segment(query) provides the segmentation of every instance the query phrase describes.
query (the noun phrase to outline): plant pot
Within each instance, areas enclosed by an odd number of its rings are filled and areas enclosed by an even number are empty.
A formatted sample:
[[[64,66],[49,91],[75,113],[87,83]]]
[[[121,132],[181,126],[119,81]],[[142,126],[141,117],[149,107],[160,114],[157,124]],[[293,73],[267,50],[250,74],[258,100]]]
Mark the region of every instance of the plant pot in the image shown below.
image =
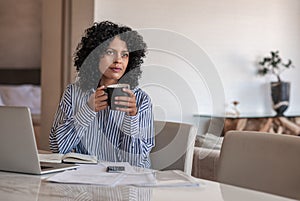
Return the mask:
[[[283,114],[287,109],[289,105],[290,89],[290,82],[271,82],[271,93],[273,104],[273,108],[276,112],[277,113],[276,116],[284,116],[284,114]]]

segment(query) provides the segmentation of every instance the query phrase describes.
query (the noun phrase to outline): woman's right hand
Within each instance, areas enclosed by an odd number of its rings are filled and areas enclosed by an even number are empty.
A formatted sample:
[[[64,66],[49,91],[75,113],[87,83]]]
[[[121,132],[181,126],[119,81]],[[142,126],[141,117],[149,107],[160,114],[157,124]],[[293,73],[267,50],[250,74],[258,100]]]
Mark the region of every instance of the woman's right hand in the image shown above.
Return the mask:
[[[108,105],[107,101],[108,97],[105,91],[104,92],[105,86],[100,86],[102,87],[97,88],[95,92],[89,97],[88,104],[91,109],[96,112],[106,109]]]

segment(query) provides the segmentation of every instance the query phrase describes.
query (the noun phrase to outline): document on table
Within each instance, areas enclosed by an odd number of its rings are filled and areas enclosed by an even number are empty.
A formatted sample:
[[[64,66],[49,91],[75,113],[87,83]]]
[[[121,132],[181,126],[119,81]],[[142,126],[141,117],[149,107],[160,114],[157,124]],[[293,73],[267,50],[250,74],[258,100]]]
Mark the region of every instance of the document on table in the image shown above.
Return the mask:
[[[133,167],[128,163],[118,162],[115,163],[111,162],[106,162],[104,163],[100,163],[97,165],[81,165],[75,170],[71,170],[59,173],[49,177],[45,180],[48,181],[62,183],[87,184],[91,184],[105,186],[128,185],[138,186],[157,187],[165,187],[188,186],[195,186],[199,185],[192,177],[187,175],[183,172],[179,171],[157,171],[148,169],[144,169]],[[118,172],[110,173],[106,172],[106,167],[111,166],[124,166],[126,170],[122,172]]]
[[[157,184],[156,182],[155,186],[160,187],[168,187],[187,186],[199,186],[199,182],[198,182],[192,177],[181,171],[177,170],[170,170],[166,171],[157,171],[156,174],[156,178]]]
[[[129,185],[133,184],[138,185],[151,184],[155,184],[156,181],[154,175],[148,171],[145,171],[145,173],[136,173],[135,169],[128,163],[116,162],[117,163],[111,162],[107,162],[103,163],[99,163],[98,165],[80,165],[76,170],[72,171],[65,171],[51,176],[46,179],[48,181],[62,183],[70,183],[87,184],[91,184],[107,186],[124,185]],[[118,172],[110,173],[106,172],[106,168],[109,166],[125,166],[125,172]]]

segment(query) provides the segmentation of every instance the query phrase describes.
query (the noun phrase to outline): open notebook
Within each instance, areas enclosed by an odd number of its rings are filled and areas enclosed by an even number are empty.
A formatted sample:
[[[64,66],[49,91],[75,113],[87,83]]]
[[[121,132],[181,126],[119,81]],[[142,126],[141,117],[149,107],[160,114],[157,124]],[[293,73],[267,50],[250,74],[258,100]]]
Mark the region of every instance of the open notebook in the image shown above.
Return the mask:
[[[69,169],[73,169],[77,167],[76,165],[72,164],[62,164],[44,163],[40,163],[34,133],[30,111],[28,107],[20,107],[4,106],[0,106],[0,170],[7,171],[23,173],[34,174],[42,174],[55,172]]]

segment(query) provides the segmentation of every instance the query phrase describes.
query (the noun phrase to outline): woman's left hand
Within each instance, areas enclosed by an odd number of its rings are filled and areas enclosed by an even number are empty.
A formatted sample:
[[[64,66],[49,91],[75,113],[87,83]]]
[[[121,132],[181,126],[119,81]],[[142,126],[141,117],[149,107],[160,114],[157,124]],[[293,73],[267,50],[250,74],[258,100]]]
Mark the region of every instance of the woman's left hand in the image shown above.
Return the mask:
[[[117,96],[115,99],[115,104],[117,105],[124,106],[126,107],[117,107],[116,109],[120,111],[126,112],[129,116],[135,116],[137,114],[136,99],[136,98],[133,92],[129,89],[123,88],[123,91],[127,93],[130,96]]]

